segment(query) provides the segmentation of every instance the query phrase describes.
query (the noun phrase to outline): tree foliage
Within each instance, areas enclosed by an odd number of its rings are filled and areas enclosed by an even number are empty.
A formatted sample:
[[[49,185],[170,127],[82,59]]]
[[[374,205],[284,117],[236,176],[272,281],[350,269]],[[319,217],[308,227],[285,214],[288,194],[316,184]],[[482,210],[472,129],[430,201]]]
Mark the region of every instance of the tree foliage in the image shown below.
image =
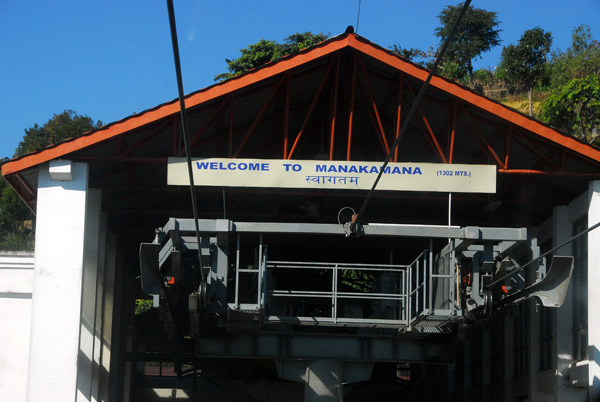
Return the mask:
[[[596,140],[592,136],[592,130],[600,127],[600,43],[592,38],[589,27],[584,24],[575,28],[573,32],[571,46],[564,52],[560,51],[554,52],[551,66],[550,95],[542,102],[540,117],[549,124],[589,142]]]
[[[391,51],[396,54],[412,61],[420,64],[424,64],[425,60],[429,57],[427,53],[417,48],[404,48],[397,44],[395,44],[390,47]]]
[[[508,82],[518,87],[524,88],[528,90],[529,100],[529,114],[532,115],[532,89],[539,84],[543,78],[547,76],[547,57],[549,53],[552,42],[552,35],[539,27],[536,27],[523,33],[517,45],[509,45],[503,49],[501,59],[500,68]]]
[[[283,43],[279,43],[262,39],[244,49],[240,49],[241,57],[232,60],[226,59],[228,72],[217,75],[214,79],[216,81],[222,81],[244,73],[250,70],[261,66],[269,62],[317,44],[326,40],[329,36],[322,33],[314,34],[309,31],[304,33],[296,33],[285,38]]]
[[[81,116],[71,110],[66,110],[60,114],[56,114],[41,127],[36,123],[33,127],[26,129],[23,139],[19,144],[15,152],[14,157],[19,157],[29,153],[34,152],[56,143],[60,142],[69,138],[76,137],[84,133],[99,128],[103,124],[99,121],[95,123],[89,116]]]
[[[473,59],[480,57],[482,53],[488,51],[493,47],[499,45],[500,41],[497,13],[469,6],[450,43],[444,56],[441,73],[446,76],[453,79],[462,79],[471,74],[473,70],[472,63]],[[442,26],[435,28],[435,33],[440,39],[441,45],[445,42],[450,34],[454,23],[460,14],[463,3],[456,6],[449,5],[442,10],[438,17]]]
[[[2,176],[0,178],[0,250],[32,250],[34,242],[33,234],[34,218],[32,213]],[[37,124],[26,130],[23,138],[15,152],[14,156],[19,157],[41,149],[47,146],[71,137],[75,137],[101,126],[101,122],[94,123],[90,117],[77,115],[73,110],[67,110],[60,114],[56,114],[47,122],[41,126]]]
[[[523,88],[528,89],[535,87],[547,73],[546,65],[552,42],[552,35],[539,27],[536,27],[523,33],[517,45],[509,45],[503,49],[500,67],[504,71],[505,77],[508,81]]]
[[[565,52],[559,51],[554,52],[552,59],[551,86],[557,88],[566,85],[571,79],[583,78],[589,75],[600,75],[600,42],[593,40],[589,26],[585,25],[581,25],[573,29],[571,46]]]
[[[5,251],[14,250],[28,251],[33,250],[33,235],[32,231],[33,219],[33,214],[6,181],[3,177],[0,176],[0,249]]]
[[[552,94],[541,103],[542,111],[541,118],[556,128],[561,129],[589,142],[593,141],[592,130],[600,127],[600,76],[596,75],[589,75],[583,78],[577,78],[570,81],[566,86],[559,88],[551,93]]]

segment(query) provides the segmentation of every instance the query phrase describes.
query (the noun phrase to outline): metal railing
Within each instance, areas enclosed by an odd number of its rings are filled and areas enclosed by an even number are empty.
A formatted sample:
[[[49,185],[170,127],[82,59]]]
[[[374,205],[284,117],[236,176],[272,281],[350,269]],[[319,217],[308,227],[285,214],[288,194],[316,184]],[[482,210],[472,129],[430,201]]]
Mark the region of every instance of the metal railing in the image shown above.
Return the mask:
[[[427,312],[427,287],[426,272],[428,268],[426,253],[421,253],[410,265],[366,264],[286,261],[267,261],[263,291],[266,297],[265,310],[265,321],[270,322],[290,322],[319,325],[326,324],[353,326],[407,326]],[[301,271],[301,275],[288,275],[293,271]],[[307,278],[305,281],[290,278]]]
[[[408,267],[409,281],[409,297],[408,301],[409,305],[409,317],[407,325],[412,324],[430,311],[431,307],[430,295],[431,293],[431,260],[429,251],[425,250],[420,254],[415,259]]]

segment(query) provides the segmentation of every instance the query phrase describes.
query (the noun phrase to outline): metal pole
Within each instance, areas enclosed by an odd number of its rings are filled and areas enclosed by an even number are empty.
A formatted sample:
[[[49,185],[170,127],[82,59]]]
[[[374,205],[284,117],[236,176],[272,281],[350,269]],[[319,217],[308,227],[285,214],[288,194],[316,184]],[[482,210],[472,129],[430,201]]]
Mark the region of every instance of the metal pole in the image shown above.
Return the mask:
[[[235,299],[234,304],[236,309],[239,309],[239,283],[240,271],[239,273],[240,265],[240,248],[241,240],[239,232],[237,236],[236,255],[236,272],[235,293]]]
[[[412,274],[413,266],[411,265],[408,272],[408,314],[407,327],[408,325],[409,327],[412,322]],[[418,265],[418,260],[417,263]]]
[[[451,219],[452,201],[452,193],[449,193],[448,196],[448,226],[451,226]]]
[[[433,302],[433,290],[432,292],[433,286],[433,277],[432,279],[433,272],[433,241],[434,240],[430,239],[429,252],[429,310],[430,314],[433,314],[434,309]]]
[[[262,308],[261,302],[262,298],[262,278],[263,272],[262,274],[263,266],[262,262],[263,256],[262,254],[263,250],[263,234],[261,233],[259,237],[259,245],[258,267],[258,272],[257,295],[257,304],[260,310],[261,307]]]
[[[401,319],[404,320],[406,325],[408,325],[408,321],[406,313],[407,305],[408,305],[407,300],[406,278],[406,274],[409,268],[408,269],[402,272],[401,273],[401,286],[404,298],[402,301],[402,308],[401,315],[402,313]]]
[[[335,264],[333,271],[332,278],[332,317],[334,321],[334,323],[337,322],[337,290],[338,268],[338,264]]]

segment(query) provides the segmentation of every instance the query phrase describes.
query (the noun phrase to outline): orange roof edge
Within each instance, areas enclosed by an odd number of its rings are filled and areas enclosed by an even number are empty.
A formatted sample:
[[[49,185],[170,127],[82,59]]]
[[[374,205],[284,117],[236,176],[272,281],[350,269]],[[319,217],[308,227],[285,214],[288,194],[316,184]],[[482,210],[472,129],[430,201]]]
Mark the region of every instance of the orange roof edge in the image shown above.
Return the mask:
[[[185,98],[186,107],[192,107],[230,93],[255,83],[269,78],[349,46],[388,65],[424,81],[429,72],[422,67],[404,59],[381,47],[355,34],[342,34],[315,46],[285,57],[236,77],[189,94]],[[63,156],[70,153],[101,142],[166,117],[176,115],[180,110],[176,99],[169,102],[116,122],[94,131],[42,150],[5,163],[2,167],[2,175],[6,176]],[[430,85],[523,128],[595,161],[600,161],[600,150],[562,133],[499,103],[482,96],[463,86],[439,76],[433,76]]]
[[[9,161],[2,165],[2,175],[4,176],[18,172],[63,156],[114,137],[126,132],[180,112],[179,104],[177,99],[159,106],[125,118],[100,129],[49,147],[31,154]],[[348,46],[348,38],[353,34],[342,34],[293,55],[289,55],[239,76],[234,77],[222,83],[218,83],[185,96],[185,107],[189,108],[233,92],[241,88],[248,86],[329,54]]]
[[[593,147],[577,139],[562,133],[530,117],[497,102],[478,94],[462,85],[439,76],[433,75],[430,85],[465,101],[479,108],[495,115],[512,123],[591,159],[600,162],[600,150]],[[365,54],[415,77],[425,81],[429,72],[423,68],[396,55],[360,37],[352,37],[349,42],[350,46]]]

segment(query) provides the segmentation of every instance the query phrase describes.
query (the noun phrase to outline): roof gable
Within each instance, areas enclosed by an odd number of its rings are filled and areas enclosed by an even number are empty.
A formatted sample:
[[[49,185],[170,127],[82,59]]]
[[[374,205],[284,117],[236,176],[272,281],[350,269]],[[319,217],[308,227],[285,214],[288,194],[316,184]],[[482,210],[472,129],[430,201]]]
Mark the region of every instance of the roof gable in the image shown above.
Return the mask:
[[[428,73],[425,69],[353,34],[344,34],[231,79],[187,95],[188,124],[193,157],[382,161],[388,153]],[[600,151],[443,77],[435,76],[392,159],[397,162],[425,162],[496,165],[498,173],[497,193],[492,198],[503,205],[491,215],[486,211],[490,196],[465,194],[453,198],[453,215],[458,221],[508,225],[512,222],[538,222],[548,216],[554,206],[566,203],[584,191],[590,178],[600,178]],[[183,203],[180,188],[166,185],[167,158],[184,154],[180,132],[179,102],[174,100],[80,136],[4,164],[1,172],[33,211],[37,197],[37,166],[52,159],[65,158],[88,163],[90,168],[90,187],[101,189],[112,227],[158,227],[171,216],[185,217],[189,212],[189,203]],[[340,204],[360,197],[360,193],[252,190],[229,188],[227,214],[233,219],[306,219],[298,215],[314,209],[302,205],[313,198],[324,199],[320,215],[335,218]],[[378,205],[369,217],[377,221],[434,223],[447,222],[444,194],[386,194],[378,192]],[[224,199],[221,189],[199,188],[206,203],[205,217],[222,217]]]
[[[239,90],[280,75],[309,62],[325,57],[344,48],[351,48],[414,78],[424,82],[428,74],[426,69],[374,44],[355,34],[343,34],[293,55],[287,56],[244,74],[187,95],[185,99],[186,108],[192,108],[204,103],[229,95]],[[9,175],[50,160],[66,156],[71,153],[116,137],[133,130],[177,114],[181,111],[176,99],[156,107],[107,125],[97,130],[8,162],[2,166],[2,175]],[[483,96],[457,83],[435,75],[430,82],[430,86],[506,121],[580,155],[600,162],[600,150],[550,127],[521,113]]]

